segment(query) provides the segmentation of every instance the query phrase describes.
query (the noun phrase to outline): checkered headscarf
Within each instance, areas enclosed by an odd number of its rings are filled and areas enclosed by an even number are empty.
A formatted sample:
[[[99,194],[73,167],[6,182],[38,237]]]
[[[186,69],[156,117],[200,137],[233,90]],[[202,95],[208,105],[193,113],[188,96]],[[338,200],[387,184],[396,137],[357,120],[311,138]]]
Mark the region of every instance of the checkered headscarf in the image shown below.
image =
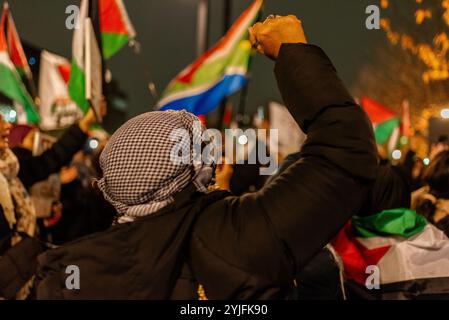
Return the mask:
[[[185,111],[157,111],[143,114],[130,120],[115,132],[106,146],[100,157],[100,164],[103,171],[103,178],[97,182],[105,197],[117,210],[120,216],[118,223],[132,221],[136,218],[154,213],[173,201],[173,196],[186,187],[192,181],[200,192],[205,192],[212,178],[214,169],[209,157],[206,163],[194,160],[194,145],[200,145],[201,135],[204,129],[196,116]],[[172,152],[183,156],[183,161],[173,161]],[[189,154],[180,150],[188,150]]]

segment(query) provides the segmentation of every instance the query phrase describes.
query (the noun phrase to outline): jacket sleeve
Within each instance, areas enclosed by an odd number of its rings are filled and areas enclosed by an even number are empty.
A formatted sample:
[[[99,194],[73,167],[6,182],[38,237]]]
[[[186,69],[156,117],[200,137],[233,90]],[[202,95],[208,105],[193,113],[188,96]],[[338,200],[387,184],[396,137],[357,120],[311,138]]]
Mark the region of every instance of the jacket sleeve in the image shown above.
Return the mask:
[[[62,167],[68,164],[76,153],[82,148],[86,141],[87,135],[80,129],[78,125],[74,125],[67,129],[63,136],[48,150],[43,153],[42,155],[34,157],[22,157],[18,154],[18,158],[20,165],[19,178],[27,189],[37,182],[44,180],[51,174],[58,172]]]
[[[241,197],[230,197],[213,205],[202,215],[195,228],[193,240],[212,256],[218,257],[241,270],[247,270],[257,277],[259,285],[265,278],[268,285],[274,282],[291,281],[294,273],[298,271],[333,238],[350,217],[357,213],[375,176],[377,165],[376,151],[371,124],[363,111],[354,101],[339,78],[335,69],[325,53],[317,46],[301,44],[283,44],[275,68],[278,85],[284,101],[291,113],[308,137],[301,152],[301,157],[261,190]],[[202,257],[194,252],[192,258],[197,258],[201,265],[207,265],[207,261],[199,261]],[[196,270],[197,275],[208,274],[207,270]],[[214,280],[205,275],[204,283]]]

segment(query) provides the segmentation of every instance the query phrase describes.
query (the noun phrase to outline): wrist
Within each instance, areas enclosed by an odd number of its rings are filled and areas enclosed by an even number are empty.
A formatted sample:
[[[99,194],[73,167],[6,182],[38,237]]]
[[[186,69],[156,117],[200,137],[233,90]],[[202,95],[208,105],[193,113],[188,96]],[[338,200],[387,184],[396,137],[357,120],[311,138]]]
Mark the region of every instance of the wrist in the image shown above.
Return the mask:
[[[90,128],[92,124],[90,121],[87,121],[83,119],[78,123],[79,127],[83,133],[88,134]]]

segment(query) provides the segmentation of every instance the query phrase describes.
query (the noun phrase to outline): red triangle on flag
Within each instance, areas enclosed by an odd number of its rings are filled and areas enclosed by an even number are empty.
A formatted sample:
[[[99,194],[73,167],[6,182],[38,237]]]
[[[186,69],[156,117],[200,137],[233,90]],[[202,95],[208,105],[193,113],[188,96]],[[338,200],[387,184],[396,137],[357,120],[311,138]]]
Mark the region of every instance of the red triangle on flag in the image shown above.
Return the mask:
[[[66,84],[68,84],[70,77],[71,65],[69,64],[61,64],[59,65],[58,66],[58,70],[62,78]]]
[[[7,35],[9,46],[9,52],[11,60],[15,66],[24,70],[29,70],[28,62],[17,32],[11,13],[9,13],[8,18],[8,37]]]
[[[118,5],[115,0],[100,0],[99,4],[100,12],[100,26],[101,32],[113,33],[122,34],[127,34],[128,32],[127,28],[123,19],[122,14]]]
[[[0,21],[0,51],[7,51],[7,45],[5,31],[6,18],[8,13],[8,8],[6,4],[3,9],[2,15]]]
[[[262,5],[259,1],[254,1],[250,7],[245,10],[237,20],[230,28],[227,32],[218,42],[218,43],[208,50],[200,57],[184,70],[175,80],[187,84],[191,82],[196,71],[214,54],[218,51],[223,50],[230,41],[235,33],[237,32],[240,27],[250,16],[255,7]]]
[[[397,117],[395,112],[376,101],[370,98],[366,97],[361,97],[361,105],[367,114],[373,124],[378,124]]]
[[[343,262],[346,278],[353,280],[362,285],[364,285],[369,274],[366,273],[367,267],[373,265],[377,265],[383,256],[387,253],[391,246],[385,246],[369,249],[362,245],[354,236],[352,230],[352,223],[348,222],[346,226],[342,229],[332,243],[332,245],[341,258]]]

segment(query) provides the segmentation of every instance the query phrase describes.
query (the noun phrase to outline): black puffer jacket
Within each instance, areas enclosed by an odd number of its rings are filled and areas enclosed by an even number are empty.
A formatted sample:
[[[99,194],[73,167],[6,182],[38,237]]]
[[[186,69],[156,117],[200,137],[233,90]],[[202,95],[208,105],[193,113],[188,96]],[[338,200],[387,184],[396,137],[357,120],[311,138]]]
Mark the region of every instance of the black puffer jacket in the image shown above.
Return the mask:
[[[195,225],[191,248],[191,264],[194,275],[204,286],[210,298],[224,299],[232,297],[243,298],[262,298],[283,297],[283,289],[288,287],[296,271],[304,267],[309,260],[326,245],[351,216],[357,213],[368,192],[368,188],[376,173],[376,152],[371,126],[364,112],[356,105],[339,78],[331,62],[320,48],[311,45],[290,44],[282,46],[275,70],[279,88],[289,110],[308,137],[301,153],[301,158],[260,191],[240,197],[229,197],[210,206],[201,216]]]
[[[350,217],[358,212],[376,175],[377,159],[371,124],[363,111],[352,99],[325,53],[317,46],[301,44],[284,44],[281,49],[275,71],[281,93],[287,106],[308,137],[300,158],[260,191],[240,197],[223,195],[193,196],[183,204],[180,198],[157,214],[139,220],[130,225],[122,225],[40,256],[38,297],[78,299],[94,298],[175,299],[196,297],[196,284],[201,283],[209,299],[262,299],[285,298],[290,291],[295,274],[337,234]],[[64,266],[78,264],[81,274],[81,290],[67,290],[64,283],[66,276]]]

